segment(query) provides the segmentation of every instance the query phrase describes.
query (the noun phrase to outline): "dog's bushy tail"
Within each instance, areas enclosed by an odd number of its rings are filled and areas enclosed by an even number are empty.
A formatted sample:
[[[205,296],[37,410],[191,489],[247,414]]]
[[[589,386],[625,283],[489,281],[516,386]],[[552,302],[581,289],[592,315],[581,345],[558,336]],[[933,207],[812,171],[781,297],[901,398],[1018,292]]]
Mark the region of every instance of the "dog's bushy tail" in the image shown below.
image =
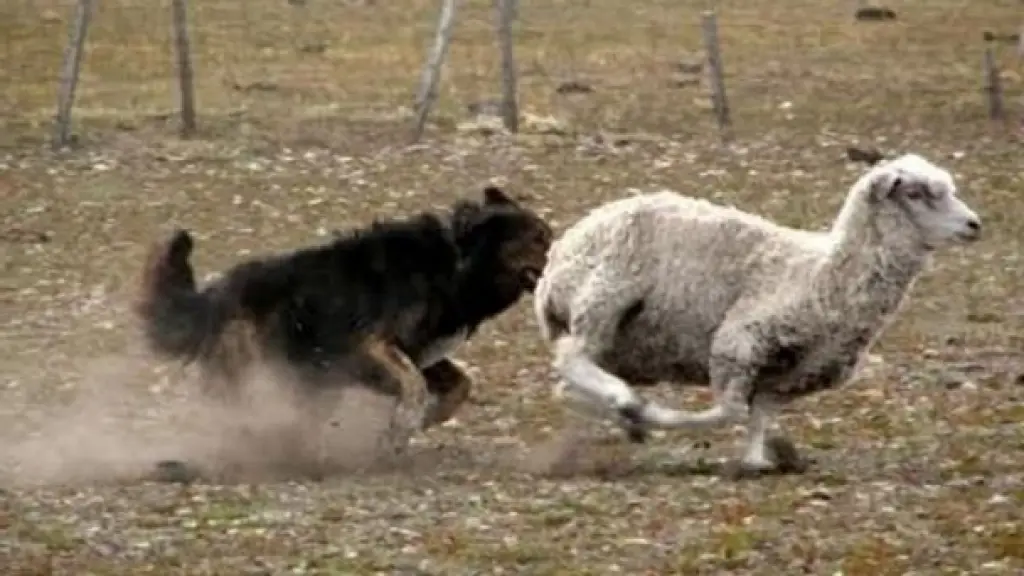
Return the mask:
[[[169,239],[155,244],[148,253],[142,274],[140,290],[134,310],[142,324],[145,341],[151,351],[166,358],[179,358],[190,360],[199,354],[205,342],[214,337],[222,315],[217,302],[210,294],[198,291],[190,258],[194,245],[191,235],[186,230],[176,230]]]

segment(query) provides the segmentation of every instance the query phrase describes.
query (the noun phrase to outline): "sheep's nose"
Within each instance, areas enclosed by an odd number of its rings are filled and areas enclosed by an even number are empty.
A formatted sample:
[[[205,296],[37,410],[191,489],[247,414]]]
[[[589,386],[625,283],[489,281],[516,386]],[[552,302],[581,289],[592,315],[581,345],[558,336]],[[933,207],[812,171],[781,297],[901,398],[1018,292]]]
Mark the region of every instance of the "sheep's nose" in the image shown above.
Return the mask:
[[[971,218],[965,224],[967,232],[960,235],[966,240],[977,240],[981,234],[981,224],[979,220],[975,218]]]

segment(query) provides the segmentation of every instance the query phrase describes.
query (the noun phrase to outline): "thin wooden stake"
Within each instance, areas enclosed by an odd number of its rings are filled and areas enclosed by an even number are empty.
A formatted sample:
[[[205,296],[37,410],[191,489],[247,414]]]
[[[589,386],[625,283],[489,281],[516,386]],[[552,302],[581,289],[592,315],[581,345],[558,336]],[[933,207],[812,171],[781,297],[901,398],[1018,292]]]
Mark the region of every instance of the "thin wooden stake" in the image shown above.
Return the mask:
[[[84,56],[84,46],[92,11],[93,0],[79,0],[76,7],[63,59],[58,88],[58,104],[52,144],[54,149],[61,149],[68,144],[71,134],[71,118],[77,84],[79,78],[81,63]]]
[[[1018,42],[1017,53],[1019,58],[1024,58],[1024,27],[1022,27],[1018,35]]]
[[[725,88],[724,73],[718,38],[717,19],[714,12],[708,11],[702,15],[702,27],[703,39],[707,55],[712,102],[719,128],[723,138],[727,140],[731,138],[730,130],[731,124],[730,113]]]
[[[995,120],[1003,119],[1004,112],[1002,89],[999,72],[992,46],[988,43],[985,48],[984,59],[985,91],[988,98],[988,107],[990,119]]]
[[[420,84],[416,99],[417,115],[413,138],[414,143],[419,141],[422,136],[429,113],[437,98],[441,72],[451,39],[453,33],[457,0],[443,0],[441,12],[432,49],[421,75]]]
[[[181,109],[181,136],[186,138],[194,135],[196,128],[196,120],[194,82],[194,75],[191,58],[191,52],[188,28],[186,0],[172,0],[173,33],[176,52],[179,78],[179,94]]]
[[[512,23],[516,16],[517,0],[495,0],[497,11],[497,32],[501,63],[502,85],[501,113],[505,128],[512,133],[517,133],[519,128],[519,115],[517,99],[517,74],[514,56],[512,32]]]

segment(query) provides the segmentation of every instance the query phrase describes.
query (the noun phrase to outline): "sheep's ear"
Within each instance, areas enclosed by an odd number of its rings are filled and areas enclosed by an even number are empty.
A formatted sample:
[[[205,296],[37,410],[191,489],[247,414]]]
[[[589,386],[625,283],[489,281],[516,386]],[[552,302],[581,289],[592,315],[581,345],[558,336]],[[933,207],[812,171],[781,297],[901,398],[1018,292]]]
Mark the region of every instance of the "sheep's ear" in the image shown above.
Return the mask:
[[[883,171],[873,181],[869,197],[872,202],[879,202],[890,197],[899,189],[904,186],[905,180],[902,175],[896,172]]]
[[[514,205],[517,203],[502,190],[495,186],[488,186],[484,188],[483,193],[484,201],[485,205],[494,205],[501,204]]]

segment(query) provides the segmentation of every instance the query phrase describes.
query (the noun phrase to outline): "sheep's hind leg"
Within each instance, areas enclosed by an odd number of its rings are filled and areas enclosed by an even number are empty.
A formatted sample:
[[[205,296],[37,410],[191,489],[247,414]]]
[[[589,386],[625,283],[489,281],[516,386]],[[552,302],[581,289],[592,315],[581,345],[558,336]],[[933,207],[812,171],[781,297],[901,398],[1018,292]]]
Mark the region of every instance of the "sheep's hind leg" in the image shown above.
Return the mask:
[[[593,415],[599,415],[609,412],[619,416],[619,423],[632,443],[644,443],[649,435],[647,428],[642,421],[633,420],[623,417],[623,410],[630,410],[644,405],[646,401],[635,393],[626,382],[601,368],[587,355],[585,344],[581,339],[570,336],[556,341],[556,355],[554,366],[564,380],[556,389],[556,395],[567,399]]]
[[[672,409],[652,402],[646,401],[637,404],[620,407],[619,412],[623,419],[636,426],[666,429],[682,429],[705,430],[720,427],[731,423],[744,421],[750,415],[747,400],[752,384],[752,376],[744,374],[735,376],[727,380],[727,384],[721,388],[713,387],[715,394],[715,406],[701,411],[692,411]]]
[[[756,472],[761,472],[774,469],[776,465],[769,456],[768,439],[768,434],[774,423],[774,409],[768,403],[755,401],[750,410],[750,417],[747,427],[746,445],[741,462],[744,468]]]
[[[730,422],[742,419],[746,414],[746,403],[720,400],[715,406],[707,410],[698,412],[672,409],[647,400],[635,393],[626,382],[604,370],[594,362],[586,352],[582,341],[575,337],[565,337],[556,342],[556,359],[554,365],[566,382],[568,389],[564,391],[564,395],[574,395],[594,403],[616,414],[631,441],[639,443],[645,440],[650,428],[671,429],[681,428],[702,429],[718,427]],[[745,380],[731,386],[728,390],[747,390],[747,384]],[[738,395],[734,392],[729,397]]]

